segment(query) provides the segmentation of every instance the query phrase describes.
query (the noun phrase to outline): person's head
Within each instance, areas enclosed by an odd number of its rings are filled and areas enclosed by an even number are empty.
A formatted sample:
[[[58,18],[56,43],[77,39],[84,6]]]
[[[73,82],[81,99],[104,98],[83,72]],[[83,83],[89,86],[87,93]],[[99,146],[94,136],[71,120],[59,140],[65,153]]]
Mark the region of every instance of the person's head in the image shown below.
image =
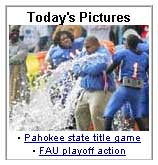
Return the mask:
[[[138,43],[142,43],[142,42],[141,38],[140,40],[138,36],[131,34],[127,36],[126,47],[132,50],[137,50],[137,47]]]
[[[54,45],[58,45],[64,48],[71,48],[72,46],[73,40],[74,42],[74,37],[72,33],[68,31],[58,31],[55,36],[54,39]]]
[[[16,43],[19,39],[19,29],[15,27],[14,26],[11,30],[11,31],[9,35],[9,39],[12,43]]]
[[[124,44],[125,44],[128,36],[131,34],[132,34],[138,37],[139,39],[140,37],[140,36],[135,29],[128,29],[123,33],[122,42]]]
[[[100,46],[100,44],[98,40],[95,36],[91,36],[87,38],[86,39],[84,44],[87,52],[89,54],[95,53],[95,52]]]

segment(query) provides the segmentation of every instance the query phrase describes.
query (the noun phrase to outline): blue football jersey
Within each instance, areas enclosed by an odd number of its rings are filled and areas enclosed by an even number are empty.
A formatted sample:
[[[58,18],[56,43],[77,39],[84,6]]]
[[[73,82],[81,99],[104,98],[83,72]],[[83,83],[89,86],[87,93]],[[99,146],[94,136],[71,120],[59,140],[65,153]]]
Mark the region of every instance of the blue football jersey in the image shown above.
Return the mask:
[[[137,54],[128,49],[126,49],[121,51],[120,51],[116,53],[113,57],[113,63],[120,64],[121,64],[120,72],[121,80],[123,77],[127,77],[137,79],[144,80],[142,81],[147,81],[147,74],[146,72],[149,66],[149,62],[148,55],[144,52],[140,53],[142,54]]]

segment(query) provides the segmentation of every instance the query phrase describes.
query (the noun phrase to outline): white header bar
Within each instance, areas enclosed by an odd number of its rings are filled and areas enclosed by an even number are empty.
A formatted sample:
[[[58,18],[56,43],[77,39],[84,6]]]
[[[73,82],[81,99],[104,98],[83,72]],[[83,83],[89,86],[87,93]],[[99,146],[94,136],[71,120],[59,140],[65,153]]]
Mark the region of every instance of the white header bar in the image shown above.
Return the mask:
[[[150,24],[151,22],[151,13],[152,9],[150,6],[144,7],[145,6],[139,7],[135,6],[131,7],[126,6],[118,7],[109,6],[103,7],[99,7],[85,6],[87,7],[75,6],[55,7],[51,7],[37,6],[39,7],[21,6],[17,7],[12,6],[8,6],[7,9],[7,23],[11,25],[38,25],[36,24],[47,25],[67,24],[78,25],[120,25],[143,25]]]

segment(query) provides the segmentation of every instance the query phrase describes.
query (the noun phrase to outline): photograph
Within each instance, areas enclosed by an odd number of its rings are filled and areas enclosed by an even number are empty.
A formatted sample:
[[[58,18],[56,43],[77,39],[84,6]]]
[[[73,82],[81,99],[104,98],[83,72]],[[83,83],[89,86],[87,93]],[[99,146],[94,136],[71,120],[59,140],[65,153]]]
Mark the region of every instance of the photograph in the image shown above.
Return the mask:
[[[14,131],[150,131],[149,120],[149,89],[149,56],[149,25],[9,25],[8,44],[7,50],[9,51],[7,70],[9,87],[8,88],[8,101],[9,109],[7,114],[8,120],[8,129]]]

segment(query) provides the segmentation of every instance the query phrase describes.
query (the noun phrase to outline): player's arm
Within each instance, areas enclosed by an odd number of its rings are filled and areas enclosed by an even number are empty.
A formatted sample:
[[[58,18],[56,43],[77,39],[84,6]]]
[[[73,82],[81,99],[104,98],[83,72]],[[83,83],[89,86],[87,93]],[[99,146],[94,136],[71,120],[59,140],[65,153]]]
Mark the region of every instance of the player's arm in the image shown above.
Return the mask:
[[[117,53],[113,55],[113,60],[112,65],[111,63],[109,67],[107,67],[106,72],[108,74],[109,74],[118,66],[119,66],[124,57],[124,53],[125,55],[124,51],[121,51],[117,52]]]
[[[106,74],[108,74],[112,73],[112,71],[120,64],[112,63],[106,70]]]

